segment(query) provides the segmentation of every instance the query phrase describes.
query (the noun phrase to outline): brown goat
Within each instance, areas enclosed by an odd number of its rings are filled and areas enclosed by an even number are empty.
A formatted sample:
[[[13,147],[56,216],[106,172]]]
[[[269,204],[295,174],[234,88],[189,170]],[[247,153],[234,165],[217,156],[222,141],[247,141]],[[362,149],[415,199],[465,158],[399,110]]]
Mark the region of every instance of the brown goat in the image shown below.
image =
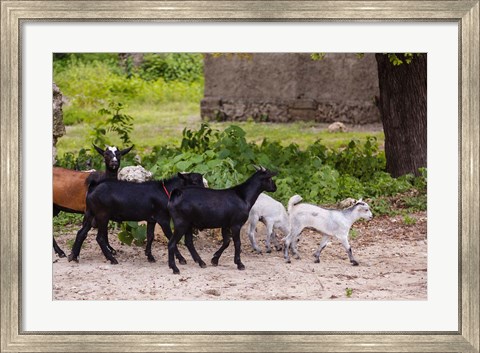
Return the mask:
[[[104,150],[94,145],[95,150],[104,157],[106,169],[104,173],[92,171],[78,171],[57,167],[53,167],[53,217],[57,216],[61,211],[72,213],[85,213],[86,205],[86,195],[88,190],[87,179],[90,176],[100,179],[117,179],[117,176],[121,157],[130,151],[134,146],[123,150],[119,150],[115,147],[108,147]],[[53,248],[60,258],[66,256],[53,238]]]
[[[58,207],[59,210],[74,213],[84,213],[86,206],[86,195],[88,188],[86,180],[93,171],[79,171],[71,170],[59,167],[53,167],[53,204]]]

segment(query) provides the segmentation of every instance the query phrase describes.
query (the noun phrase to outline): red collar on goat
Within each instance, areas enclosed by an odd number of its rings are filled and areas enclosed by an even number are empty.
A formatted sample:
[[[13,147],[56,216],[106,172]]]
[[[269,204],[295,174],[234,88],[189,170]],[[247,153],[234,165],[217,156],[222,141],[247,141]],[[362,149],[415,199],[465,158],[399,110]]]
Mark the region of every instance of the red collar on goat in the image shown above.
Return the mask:
[[[170,198],[170,194],[165,186],[165,185],[162,180],[162,185],[165,192],[168,198],[169,200]]]

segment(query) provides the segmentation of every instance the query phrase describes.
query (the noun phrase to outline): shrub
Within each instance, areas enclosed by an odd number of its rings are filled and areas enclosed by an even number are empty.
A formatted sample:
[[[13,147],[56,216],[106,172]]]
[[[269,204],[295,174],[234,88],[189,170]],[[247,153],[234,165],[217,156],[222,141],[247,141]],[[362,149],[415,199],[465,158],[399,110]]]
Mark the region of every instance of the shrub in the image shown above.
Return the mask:
[[[201,80],[203,77],[203,58],[202,54],[181,53],[168,53],[164,54],[145,54],[139,70],[139,74],[141,78],[147,81],[155,81],[161,78],[166,82],[175,81],[193,82]]]
[[[328,148],[318,140],[303,151],[295,144],[284,147],[278,142],[265,139],[259,145],[247,141],[245,131],[237,126],[231,125],[222,131],[214,130],[207,124],[202,124],[198,130],[184,129],[181,143],[179,147],[156,146],[148,153],[142,156],[142,165],[153,173],[156,179],[166,178],[178,172],[196,172],[204,174],[212,188],[226,188],[239,184],[248,178],[254,171],[253,164],[260,165],[279,172],[276,178],[277,190],[273,196],[285,205],[291,196],[299,193],[306,202],[317,204],[333,204],[348,197],[368,199],[375,215],[392,215],[398,212],[396,204],[400,200],[404,207],[410,212],[426,209],[426,170],[422,170],[419,177],[408,175],[393,179],[385,170],[385,154],[379,150],[377,140],[371,137],[363,144],[353,140],[346,148],[338,151]],[[77,155],[67,153],[57,163],[72,169],[84,167],[87,163],[90,167],[102,168],[103,162],[101,157],[82,149]],[[143,228],[132,225],[122,226],[121,239],[122,243],[142,243]],[[125,158],[125,165],[134,164],[134,154],[127,154]]]
[[[151,155],[143,160],[157,177],[163,177],[179,171],[197,172],[205,174],[211,185],[217,188],[231,186],[243,181],[254,171],[252,164],[258,164],[280,172],[276,178],[277,188],[274,196],[285,204],[293,194],[301,194],[305,201],[320,204],[331,204],[348,197],[361,198],[375,198],[394,195],[414,189],[416,185],[422,185],[427,182],[424,177],[416,178],[410,175],[395,179],[385,172],[385,157],[383,152],[378,150],[376,139],[369,139],[362,145],[357,142],[351,143],[349,148],[338,152],[325,147],[319,140],[302,152],[295,143],[283,148],[278,142],[271,142],[266,139],[259,145],[247,142],[245,133],[239,126],[231,125],[223,131],[214,130],[204,123],[198,130],[184,129],[182,142],[179,148],[158,148],[153,150]],[[390,206],[382,202],[373,206],[381,213],[387,213]]]

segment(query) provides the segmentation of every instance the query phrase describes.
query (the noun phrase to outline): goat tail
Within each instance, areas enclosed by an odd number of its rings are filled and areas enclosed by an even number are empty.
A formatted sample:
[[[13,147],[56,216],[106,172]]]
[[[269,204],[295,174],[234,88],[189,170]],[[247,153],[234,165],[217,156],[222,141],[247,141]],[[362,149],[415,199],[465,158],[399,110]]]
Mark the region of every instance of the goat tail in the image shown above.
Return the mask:
[[[301,202],[304,199],[299,195],[295,195],[291,197],[288,202],[288,213],[290,213],[294,205],[295,205]]]

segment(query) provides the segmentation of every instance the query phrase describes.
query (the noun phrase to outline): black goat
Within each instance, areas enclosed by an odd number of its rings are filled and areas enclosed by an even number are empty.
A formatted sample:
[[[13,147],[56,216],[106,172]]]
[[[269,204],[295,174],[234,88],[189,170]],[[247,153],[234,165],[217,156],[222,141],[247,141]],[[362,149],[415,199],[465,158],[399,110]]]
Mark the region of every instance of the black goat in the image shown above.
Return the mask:
[[[95,220],[98,228],[97,241],[104,255],[113,265],[118,263],[111,252],[108,242],[108,232],[107,227],[110,220],[118,222],[127,221],[147,221],[147,243],[145,253],[149,262],[156,262],[151,252],[151,248],[154,236],[154,229],[156,222],[160,225],[165,235],[169,239],[173,236],[170,227],[170,216],[167,209],[167,204],[172,190],[190,185],[204,186],[204,179],[202,175],[197,173],[178,173],[178,175],[167,180],[149,181],[141,183],[113,180],[103,180],[99,182],[93,180],[90,184],[86,200],[87,207],[84,224],[77,234],[71,253],[68,257],[69,261],[78,261],[81,246],[91,228],[92,221]],[[175,254],[182,264],[187,262],[175,247]]]
[[[56,167],[53,168],[53,217],[57,216],[61,211],[72,213],[84,213],[86,206],[86,196],[88,188],[87,179],[95,178],[96,180],[107,179],[117,179],[118,169],[119,169],[121,157],[128,153],[134,147],[132,146],[123,150],[119,150],[115,147],[108,146],[105,150],[93,145],[96,151],[104,157],[105,167],[105,172],[85,172]],[[60,258],[66,256],[53,237],[53,248]],[[111,251],[116,252],[112,248]]]
[[[175,189],[167,206],[174,223],[174,233],[168,244],[169,267],[173,270],[174,275],[180,273],[174,261],[174,251],[180,238],[185,234],[185,243],[195,260],[202,268],[206,266],[194,248],[193,243],[192,227],[200,229],[221,228],[223,241],[221,248],[214,255],[210,263],[216,266],[221,255],[230,242],[230,231],[233,238],[235,249],[234,262],[239,270],[246,269],[240,259],[240,230],[247,220],[251,209],[261,192],[266,191],[272,192],[276,191],[276,186],[272,178],[277,174],[262,167],[245,182],[232,188],[220,190],[204,189],[193,187],[187,187],[181,190]]]

